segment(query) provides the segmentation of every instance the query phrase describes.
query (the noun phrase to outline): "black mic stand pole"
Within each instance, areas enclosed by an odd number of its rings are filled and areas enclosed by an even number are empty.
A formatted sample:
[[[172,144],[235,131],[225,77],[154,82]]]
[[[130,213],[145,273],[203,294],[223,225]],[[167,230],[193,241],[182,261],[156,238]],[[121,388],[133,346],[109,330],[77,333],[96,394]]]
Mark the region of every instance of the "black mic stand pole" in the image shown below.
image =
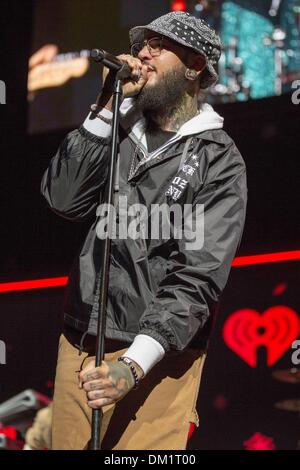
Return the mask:
[[[113,205],[113,194],[116,170],[116,164],[118,145],[119,110],[121,102],[122,90],[121,81],[117,73],[115,81],[113,97],[113,114],[112,129],[111,156],[109,164],[109,174],[104,196],[104,203],[108,204],[107,224],[108,232],[104,240],[102,247],[102,258],[103,262],[102,266],[100,290],[98,324],[97,329],[96,348],[95,367],[100,366],[104,357],[104,341],[106,317],[109,269],[110,265],[110,249],[111,241],[110,239],[112,226],[111,221],[113,215],[111,209]],[[100,434],[103,415],[102,409],[97,409],[92,411],[91,438],[89,442],[88,450],[101,450],[100,438]]]

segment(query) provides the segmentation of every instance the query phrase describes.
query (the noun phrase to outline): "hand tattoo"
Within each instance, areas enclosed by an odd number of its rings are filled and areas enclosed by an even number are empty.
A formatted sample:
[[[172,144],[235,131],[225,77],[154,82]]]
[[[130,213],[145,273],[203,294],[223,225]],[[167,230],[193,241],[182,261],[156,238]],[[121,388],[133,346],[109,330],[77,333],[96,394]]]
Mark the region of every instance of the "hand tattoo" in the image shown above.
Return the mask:
[[[89,406],[93,408],[99,408],[105,405],[115,403],[124,397],[135,385],[135,380],[129,367],[125,364],[119,361],[113,362],[107,361],[103,361],[100,367],[95,368],[86,373],[83,371],[80,379],[81,387],[86,391]],[[138,374],[142,376],[144,372],[138,367]]]
[[[135,384],[130,368],[126,365],[122,363],[109,362],[107,363],[108,369],[107,375],[111,382],[111,391],[110,396],[116,400],[120,399],[125,395],[133,388]]]

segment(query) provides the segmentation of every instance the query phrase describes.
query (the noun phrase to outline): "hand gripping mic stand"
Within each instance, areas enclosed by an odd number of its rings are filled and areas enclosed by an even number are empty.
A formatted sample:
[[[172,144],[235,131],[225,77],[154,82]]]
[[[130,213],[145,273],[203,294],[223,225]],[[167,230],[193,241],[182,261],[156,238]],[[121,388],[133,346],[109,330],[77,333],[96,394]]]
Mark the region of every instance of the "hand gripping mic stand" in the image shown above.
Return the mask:
[[[117,72],[114,86],[113,99],[113,114],[112,129],[111,156],[109,162],[109,167],[108,180],[105,189],[104,198],[103,202],[107,204],[108,209],[107,220],[108,233],[101,246],[101,259],[103,259],[100,286],[99,309],[97,329],[95,364],[96,368],[101,365],[104,355],[104,341],[106,318],[108,284],[108,280],[110,263],[110,237],[111,219],[113,215],[111,210],[113,203],[113,192],[115,179],[118,144],[119,110],[122,95],[121,78]],[[91,438],[88,445],[89,450],[101,450],[100,439],[100,435],[103,413],[101,409],[92,410]],[[94,58],[97,62],[101,60]]]

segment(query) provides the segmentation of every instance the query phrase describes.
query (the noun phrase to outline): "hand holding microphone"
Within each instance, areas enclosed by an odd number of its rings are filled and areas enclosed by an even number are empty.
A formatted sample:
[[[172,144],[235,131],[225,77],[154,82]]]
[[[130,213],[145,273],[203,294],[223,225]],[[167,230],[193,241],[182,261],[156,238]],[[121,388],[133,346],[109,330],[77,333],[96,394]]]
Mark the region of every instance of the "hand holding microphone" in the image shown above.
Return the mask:
[[[147,66],[144,66],[138,58],[135,58],[128,54],[122,54],[118,56],[114,56],[100,49],[93,49],[90,56],[97,62],[101,62],[104,66],[103,71],[103,91],[107,94],[112,91],[116,72],[118,76],[122,81],[123,98],[130,97],[138,94],[147,81]]]
[[[122,89],[124,98],[131,97],[137,95],[141,90],[147,81],[147,72],[146,74],[147,67],[142,65],[142,62],[137,58],[135,58],[128,54],[120,54],[117,58],[121,61],[128,65],[129,72],[127,75],[127,77],[122,79]],[[109,70],[105,67],[103,71],[103,86],[105,89],[106,83],[106,78],[109,74]]]

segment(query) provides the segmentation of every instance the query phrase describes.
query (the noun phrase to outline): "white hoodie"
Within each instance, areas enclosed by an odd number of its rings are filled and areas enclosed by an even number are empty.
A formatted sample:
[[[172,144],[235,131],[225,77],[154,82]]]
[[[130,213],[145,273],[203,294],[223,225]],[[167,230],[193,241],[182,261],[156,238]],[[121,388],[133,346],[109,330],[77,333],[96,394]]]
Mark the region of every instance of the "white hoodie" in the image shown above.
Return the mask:
[[[152,158],[165,150],[166,147],[185,136],[191,135],[210,130],[223,128],[224,119],[217,113],[213,109],[210,105],[205,103],[201,106],[199,114],[183,124],[176,134],[162,146],[153,152],[148,154],[148,158]],[[134,98],[125,98],[120,108],[121,122],[122,127],[126,129],[129,134],[132,133],[135,138],[140,141],[145,150],[147,148],[147,144],[145,134],[145,118],[134,112]],[[111,133],[112,126],[108,124],[100,119],[91,119],[91,113],[83,124],[84,128],[93,134],[103,138],[108,138]],[[103,107],[99,114],[105,118],[112,119],[112,112]]]

